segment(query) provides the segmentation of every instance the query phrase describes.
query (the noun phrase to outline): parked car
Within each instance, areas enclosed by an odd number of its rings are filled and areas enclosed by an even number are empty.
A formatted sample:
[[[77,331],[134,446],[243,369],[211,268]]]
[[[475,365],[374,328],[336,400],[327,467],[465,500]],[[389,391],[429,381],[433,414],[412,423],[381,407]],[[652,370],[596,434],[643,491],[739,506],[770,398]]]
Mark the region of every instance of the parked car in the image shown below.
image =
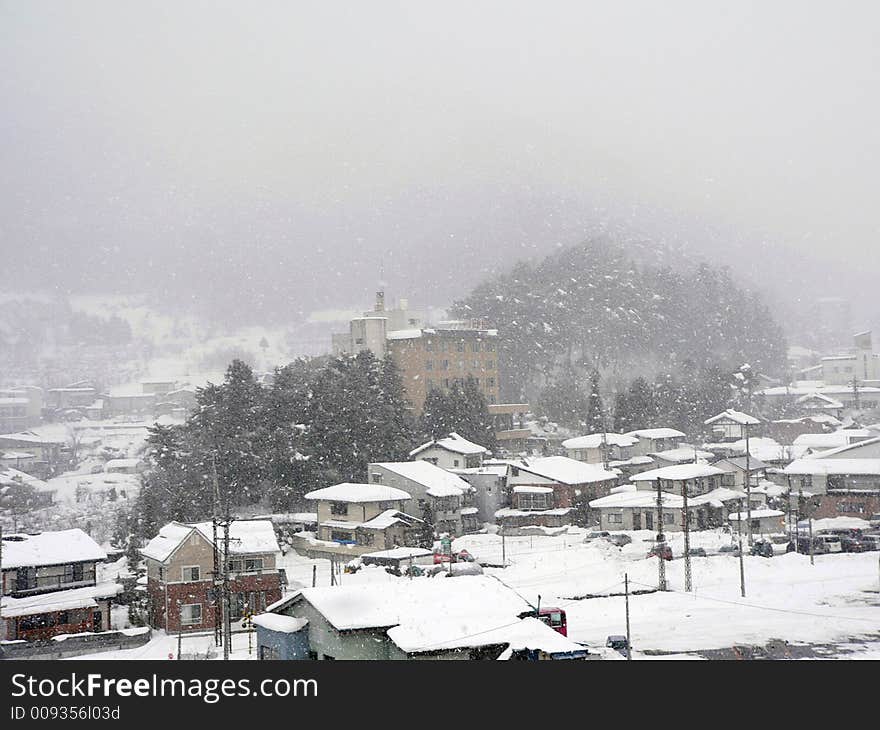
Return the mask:
[[[610,537],[611,533],[607,531],[591,531],[586,534],[584,538],[583,542],[590,542],[597,539]]]
[[[812,554],[821,554],[838,553],[842,552],[842,547],[840,539],[837,535],[829,535],[817,535],[813,537],[813,541]],[[798,537],[798,552],[805,554],[810,554],[810,541],[809,537]]]
[[[627,638],[623,635],[611,635],[607,637],[606,646],[615,650],[626,656],[629,645]]]
[[[632,538],[627,535],[618,533],[609,535],[606,539],[612,544],[618,547],[622,547],[632,542]]]
[[[658,557],[662,557],[663,559],[668,561],[673,559],[673,553],[671,547],[668,545],[664,544],[661,546],[654,546],[647,554],[646,558]]]
[[[866,551],[873,551],[880,550],[880,535],[870,534],[865,534],[862,538],[863,543]]]
[[[841,547],[843,552],[863,552],[867,549],[862,540],[864,532],[859,529],[829,529],[818,532],[819,536],[830,535],[835,535],[840,539]]]
[[[688,552],[690,556],[706,557],[707,555],[705,548],[699,547],[694,548],[690,548]]]
[[[875,513],[870,516],[869,521],[872,527],[880,527],[880,513]]]
[[[750,550],[750,555],[769,558],[774,556],[773,544],[768,541],[764,540],[759,540],[754,542]]]
[[[719,553],[724,554],[731,554],[735,557],[738,557],[740,553],[739,545],[735,543],[723,545],[719,548]]]

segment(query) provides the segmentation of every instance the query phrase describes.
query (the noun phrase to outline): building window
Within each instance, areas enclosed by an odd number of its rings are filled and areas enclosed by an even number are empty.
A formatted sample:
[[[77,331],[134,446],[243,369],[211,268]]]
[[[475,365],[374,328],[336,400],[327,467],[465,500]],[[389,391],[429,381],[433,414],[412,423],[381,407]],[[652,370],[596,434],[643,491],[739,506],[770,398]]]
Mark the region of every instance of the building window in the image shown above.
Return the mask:
[[[519,493],[517,496],[517,503],[520,510],[543,510],[548,509],[552,506],[550,500],[552,495],[549,493]]]
[[[494,388],[495,386],[495,378],[487,378],[486,381],[486,387],[489,388]]]
[[[371,479],[372,483],[382,483],[382,474],[377,472],[373,472],[371,475]]]
[[[200,581],[200,566],[184,566],[182,569],[182,581],[185,582]]]
[[[349,531],[331,530],[331,540],[338,542],[345,542],[347,543],[352,541],[352,533]]]
[[[432,341],[431,340],[427,340],[425,344],[425,350],[428,351],[432,351],[434,350],[434,346]]]
[[[331,508],[330,510],[332,515],[348,515],[348,504],[344,502],[331,502]]]
[[[622,524],[623,520],[623,515],[619,513],[609,513],[607,517],[608,524],[609,523]]]
[[[663,514],[663,520],[664,524],[670,525],[674,524],[674,515],[668,511]]]
[[[476,352],[480,352],[481,348],[481,344],[479,341],[475,341],[477,342],[472,343],[472,351],[476,353]]]
[[[480,369],[480,361],[476,359],[472,361],[472,368],[477,370]]]
[[[491,352],[495,351],[495,343],[493,342],[486,342],[485,345],[485,349],[487,352]]]
[[[262,558],[249,558],[244,560],[245,572],[251,572],[262,571],[264,563]]]
[[[449,366],[449,361],[448,359],[444,359],[441,364],[441,368],[444,370],[448,370]]]
[[[425,365],[425,369],[431,371],[429,370],[433,370],[433,360],[426,360]]]
[[[427,379],[425,380],[426,386],[426,390],[429,391],[433,389],[434,385],[433,380],[431,379]]]
[[[464,352],[465,350],[465,342],[461,341],[457,343],[457,351],[460,352]]]
[[[260,645],[260,660],[280,660],[280,653],[279,648],[275,647]]]
[[[735,474],[731,472],[727,472],[721,476],[721,482],[722,486],[728,487],[735,486]]]
[[[488,360],[486,364],[486,368],[490,370],[495,369],[495,361],[493,360]]]
[[[202,622],[202,604],[185,604],[180,606],[180,621],[183,626],[197,625]]]
[[[166,570],[164,566],[159,566],[158,569],[158,578],[160,581],[164,581],[166,577]]]

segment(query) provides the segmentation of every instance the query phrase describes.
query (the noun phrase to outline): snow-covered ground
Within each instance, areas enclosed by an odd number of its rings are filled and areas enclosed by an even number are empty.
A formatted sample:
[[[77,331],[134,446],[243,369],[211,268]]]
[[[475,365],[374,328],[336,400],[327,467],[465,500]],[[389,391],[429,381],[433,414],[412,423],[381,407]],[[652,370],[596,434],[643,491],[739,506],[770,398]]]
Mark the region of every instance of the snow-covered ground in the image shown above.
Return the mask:
[[[741,598],[739,559],[728,554],[712,554],[722,545],[731,543],[731,536],[716,530],[691,534],[691,547],[705,547],[708,557],[692,557],[693,593],[684,592],[684,559],[678,558],[665,563],[669,591],[630,596],[631,633],[635,658],[666,659],[698,658],[690,652],[724,649],[739,645],[762,646],[773,639],[816,646],[819,657],[880,658],[880,553],[817,555],[812,566],[809,557],[792,553],[769,558],[745,556],[746,598]],[[560,535],[508,537],[503,541],[507,567],[484,569],[534,604],[563,607],[567,614],[570,639],[600,648],[608,635],[625,633],[625,598],[621,595],[596,598],[582,597],[623,593],[625,573],[629,577],[631,591],[656,589],[658,577],[658,560],[646,558],[652,534],[647,531],[628,533],[634,541],[620,549],[601,539],[584,543],[585,530],[573,528]],[[317,586],[331,585],[330,564],[328,560],[306,558],[290,551],[279,561],[290,581],[290,590],[312,585],[313,575]],[[162,659],[177,653],[177,637],[154,631],[153,640],[144,647],[81,657],[101,659]],[[454,550],[466,549],[484,563],[502,564],[502,538],[494,534],[477,534],[455,539]],[[184,656],[222,659],[222,652],[213,648],[213,635],[182,637]],[[402,580],[375,566],[336,576],[341,585]],[[249,659],[246,633],[235,634],[232,659]],[[674,555],[681,555],[683,535],[669,534]],[[412,580],[438,580],[425,577]]]

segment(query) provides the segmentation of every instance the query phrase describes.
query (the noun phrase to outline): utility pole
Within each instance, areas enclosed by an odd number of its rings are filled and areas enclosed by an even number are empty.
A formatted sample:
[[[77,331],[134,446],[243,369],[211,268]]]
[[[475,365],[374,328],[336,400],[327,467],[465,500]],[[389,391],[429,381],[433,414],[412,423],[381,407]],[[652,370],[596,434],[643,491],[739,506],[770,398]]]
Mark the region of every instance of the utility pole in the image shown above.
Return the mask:
[[[223,608],[224,660],[228,660],[231,649],[232,636],[231,625],[231,600],[229,585],[229,563],[230,523],[229,500],[227,495],[225,513],[223,527],[223,566],[222,570],[223,580],[223,598],[224,596]]]
[[[313,589],[316,585],[316,574],[317,566],[313,565],[312,585]]]
[[[506,568],[506,549],[505,532],[502,531],[502,566]]]
[[[742,515],[742,505],[740,501],[739,511],[737,515],[738,552],[739,556],[740,579],[741,587],[741,595],[744,599],[746,596],[745,577],[744,572],[744,559],[742,545],[742,531],[741,527]]]
[[[665,559],[663,547],[665,547],[665,537],[663,533],[663,512],[662,499],[661,480],[657,478],[657,502],[658,532],[656,540],[656,551],[658,555],[658,589],[665,592],[667,589],[665,565]]]
[[[812,519],[812,504],[808,509],[809,548],[810,560],[811,565],[814,565],[814,547],[813,542]]]
[[[852,381],[852,387],[854,402],[854,406],[855,410],[860,410],[860,394],[858,380],[855,374]]]
[[[684,533],[684,542],[685,592],[692,592],[692,580],[691,559],[689,545],[689,522],[688,499],[688,479],[682,480],[682,495],[683,499],[682,520],[682,525]]]
[[[180,610],[181,602],[178,598],[177,602],[178,617],[179,615],[178,625],[178,629],[177,656],[177,660],[181,660],[182,654],[182,622],[180,619]]]
[[[626,622],[627,656],[626,654],[627,661],[632,659],[631,653],[630,622],[629,600],[628,581],[628,574],[625,573],[625,600]]]
[[[217,473],[215,453],[212,453],[213,499],[212,524],[213,566],[212,580],[215,646],[223,646],[223,611],[222,574],[218,527],[221,520],[220,511],[219,481]]]
[[[751,482],[750,471],[750,452],[749,429],[750,424],[745,424],[743,427],[745,431],[745,476],[747,503],[746,507],[748,524],[747,530],[748,540],[748,544],[751,549],[753,543],[753,539],[751,515],[750,482]]]

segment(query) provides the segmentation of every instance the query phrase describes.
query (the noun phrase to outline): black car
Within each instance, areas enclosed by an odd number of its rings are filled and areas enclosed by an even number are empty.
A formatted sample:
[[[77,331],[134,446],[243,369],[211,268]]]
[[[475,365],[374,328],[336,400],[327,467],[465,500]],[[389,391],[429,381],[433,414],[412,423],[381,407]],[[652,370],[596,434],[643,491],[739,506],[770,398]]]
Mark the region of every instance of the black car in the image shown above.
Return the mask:
[[[688,552],[689,555],[692,556],[706,557],[707,553],[705,549],[700,547],[690,548]]]
[[[626,656],[629,645],[626,636],[622,635],[611,635],[607,637],[606,646],[615,650]]]
[[[750,555],[768,558],[775,556],[772,544],[768,541],[763,540],[754,542],[750,550]]]

